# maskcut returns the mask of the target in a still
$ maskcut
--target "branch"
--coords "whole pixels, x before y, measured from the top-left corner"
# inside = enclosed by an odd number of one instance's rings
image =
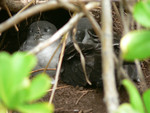
[[[114,67],[113,52],[113,45],[112,28],[112,20],[111,5],[110,0],[103,0],[102,3],[102,35],[101,39],[102,45],[102,74],[104,87],[105,99],[105,103],[107,108],[107,112],[110,113],[114,113],[118,107],[119,103],[118,99],[118,95],[116,87],[114,71]]]
[[[56,0],[52,0],[54,1],[50,1],[46,3],[35,5],[35,6],[30,8],[19,14],[18,14],[7,20],[1,24],[0,25],[0,33],[4,32],[6,30],[11,27],[15,24],[17,24],[22,21],[29,17],[30,17],[40,12],[41,12],[49,10],[56,9],[60,7],[64,7],[71,10],[76,11],[78,11],[78,8],[73,5],[74,4],[68,3],[66,1],[65,5],[62,4],[57,2]]]

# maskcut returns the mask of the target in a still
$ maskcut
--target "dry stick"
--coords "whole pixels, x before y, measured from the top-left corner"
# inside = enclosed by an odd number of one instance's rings
[[[7,12],[10,17],[12,17],[12,15],[7,5],[6,6],[6,2],[4,6],[5,7]],[[19,30],[16,24],[14,24],[14,26],[16,30],[16,31],[20,31]]]
[[[53,54],[49,60],[49,61],[46,66],[43,72],[44,73],[45,73],[53,58],[60,47],[62,43],[59,43],[59,44]]]
[[[77,105],[83,96],[87,94],[89,92],[87,91],[83,93],[78,99],[75,103]]]
[[[59,3],[59,5],[56,0],[52,0],[54,1],[50,1],[42,4],[35,5],[35,6],[30,8],[19,14],[12,17],[4,22],[0,24],[0,33],[1,33],[11,27],[15,24],[17,24],[22,21],[28,17],[33,16],[33,15],[38,13],[41,12],[49,10],[56,9],[60,7],[63,7],[69,9],[73,11],[78,11],[78,8],[74,6],[74,5],[67,2],[65,3],[65,7],[64,5]]]
[[[46,68],[42,68],[40,69],[29,72],[32,73],[39,72],[40,71],[44,71],[45,69]],[[48,68],[45,70],[51,70],[55,71],[57,69],[55,68]]]
[[[136,68],[137,66],[138,75],[137,75],[141,81],[141,82],[143,85],[144,92],[147,88],[147,87],[145,79],[141,68],[140,63],[138,60],[135,60]]]
[[[115,81],[114,68],[113,51],[113,46],[112,41],[113,43],[112,30],[112,20],[111,5],[110,0],[102,0],[102,32],[103,30],[101,39],[102,45],[102,75],[104,87],[105,105],[106,103],[107,111],[109,113],[113,113],[117,110],[119,103],[117,90]]]
[[[112,4],[117,15],[117,16],[121,22],[122,23],[121,17],[118,9],[115,2],[112,2]]]
[[[51,104],[54,97],[55,91],[57,87],[59,76],[62,62],[64,54],[66,44],[66,40],[68,36],[69,32],[65,34],[64,37],[65,38],[62,46],[62,50],[60,55],[60,59],[59,60],[57,69],[55,77],[55,81],[52,92],[51,96],[49,100],[49,104]]]
[[[121,0],[120,3],[120,11],[121,17],[123,24],[123,26],[124,30],[123,35],[129,32],[129,26],[126,20],[125,19],[123,7],[123,1]]]
[[[74,44],[73,42],[75,48],[80,55],[81,64],[82,66],[85,77],[86,80],[89,85],[93,85],[92,84],[89,79],[87,73],[86,69],[86,65],[84,55],[83,55],[81,50],[78,44],[77,45],[77,41],[75,39],[76,30],[74,27],[73,32],[73,40]]]
[[[20,14],[22,12],[34,3],[35,3],[35,0],[33,0],[30,2],[21,9],[16,15]]]
[[[116,55],[115,54],[114,52],[113,56],[115,57],[113,57],[116,64],[118,68],[116,69],[120,71],[120,75],[121,73],[123,77],[127,79],[131,80],[129,77],[129,76],[123,68],[121,64],[120,66],[120,63]]]
[[[71,86],[67,85],[65,86],[64,86],[56,88],[56,90],[61,89],[63,89]],[[49,92],[53,91],[53,89],[49,89],[49,90],[46,91]]]

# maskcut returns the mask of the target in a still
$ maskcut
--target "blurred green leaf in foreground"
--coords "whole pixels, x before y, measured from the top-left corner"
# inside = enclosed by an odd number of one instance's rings
[[[150,56],[150,29],[149,31],[150,25],[150,0],[145,0],[147,1],[140,1],[135,4],[133,12],[133,16],[136,21],[144,27],[147,29],[145,30],[138,30],[132,31],[128,33],[121,39],[120,46],[122,54],[122,58],[125,60],[129,61],[133,61],[137,59],[139,60],[143,60],[149,58]],[[119,106],[118,111],[117,109],[116,113],[150,113],[150,89],[149,89],[143,93],[142,98],[134,84],[131,81],[127,80],[123,80],[123,82],[122,82],[126,89],[129,95],[130,101],[130,103],[129,104],[125,103]]]
[[[118,111],[117,109],[116,113],[150,113],[150,89],[149,89],[143,93],[142,98],[141,96],[134,84],[129,80],[123,80],[123,82],[122,82],[127,91],[129,95],[130,102],[129,104],[127,103],[123,103],[123,104],[119,106]]]
[[[128,33],[122,38],[120,43],[122,54],[123,59],[129,61],[134,61],[136,59],[142,60],[150,57],[150,30],[138,30],[136,31],[132,31]],[[148,1],[140,1],[135,4],[133,12],[133,16],[136,21],[144,27],[146,27],[146,29],[150,28],[150,0],[146,0]]]
[[[29,79],[30,73],[30,72],[34,67],[36,64],[36,59],[34,55],[26,55],[26,53],[24,52],[17,52],[12,55],[11,55],[6,52],[1,52],[0,55],[0,108],[1,108],[0,112],[3,113],[7,113],[4,111],[11,110],[15,110],[24,113],[52,113],[53,111],[53,106],[46,103],[34,102],[38,99],[39,99],[45,95],[47,91],[51,86],[50,82],[50,78],[45,74],[39,74],[35,76],[32,80]]]

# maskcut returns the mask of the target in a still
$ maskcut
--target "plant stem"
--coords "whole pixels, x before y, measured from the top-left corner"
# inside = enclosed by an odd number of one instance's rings
[[[102,0],[102,35],[101,39],[102,45],[102,67],[103,75],[102,73],[104,87],[105,101],[108,113],[113,113],[117,110],[119,103],[118,99],[118,95],[116,87],[114,71],[113,51],[113,44],[112,27],[112,18],[111,5],[111,1],[109,0]]]

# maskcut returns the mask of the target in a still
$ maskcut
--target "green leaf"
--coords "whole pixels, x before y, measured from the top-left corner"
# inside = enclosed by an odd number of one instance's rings
[[[142,0],[142,2],[138,2],[134,7],[133,14],[133,16],[137,22],[138,22],[142,25],[146,27],[150,27],[150,1],[143,2]]]
[[[15,53],[12,55],[9,54],[5,52],[1,52],[0,55],[0,96],[3,103],[9,108],[13,108],[22,101],[19,101],[24,97],[19,96],[20,92],[20,90],[24,90],[25,87],[22,84],[25,78],[26,77],[30,74],[29,73],[35,65],[36,61],[35,57],[32,55],[28,55],[27,57],[26,53],[20,52]]]
[[[150,55],[150,31],[146,30],[143,30],[139,31],[134,31],[130,32],[122,38],[120,43],[122,54],[122,56],[125,60],[130,61],[134,61],[136,59],[142,60],[149,57]]]
[[[147,112],[150,113],[150,89],[148,90],[145,92],[144,91],[143,98],[144,102]]]
[[[29,78],[29,74],[33,67],[35,66],[36,62],[36,58],[32,55],[28,55],[25,53],[19,52],[12,55],[9,54],[5,52],[1,52],[3,53],[0,53],[0,102],[1,102],[9,109],[17,110],[16,109],[16,108],[24,112],[25,113],[49,113],[53,111],[53,107],[48,105],[47,103],[41,103],[30,105],[26,105],[26,103],[28,103],[37,99],[38,99],[48,92],[47,91],[50,87],[50,78],[46,75],[41,74],[37,76],[30,82]],[[1,109],[1,113],[2,112],[4,111],[2,107],[0,105]]]
[[[12,57],[12,64],[13,74],[11,75],[14,80],[15,83],[17,88],[18,88],[18,85],[21,84],[25,77],[28,77],[30,75],[30,71],[32,70],[36,63],[36,57],[32,55],[27,55],[26,53],[22,52],[16,52],[18,53],[14,53]]]
[[[4,103],[7,105],[8,105],[11,94],[13,91],[10,90],[9,92],[8,90],[11,86],[11,81],[8,79],[10,78],[9,75],[10,75],[12,71],[11,66],[11,57],[8,53],[4,52],[3,52],[1,53],[0,54],[0,95],[1,99],[3,102]]]
[[[114,113],[140,113],[134,109],[133,109],[131,105],[127,103],[123,103],[125,104],[120,105],[116,112]]]
[[[47,103],[35,103],[37,104],[24,105],[18,106],[18,111],[25,113],[53,113],[54,109],[53,105],[52,104],[50,105]]]
[[[40,74],[36,76],[35,77],[32,81],[29,88],[29,92],[28,96],[26,100],[26,101],[30,102],[28,101],[33,101],[38,99],[45,95],[46,94],[48,89],[50,88],[51,84],[50,79],[47,75],[43,74]]]
[[[124,85],[129,95],[130,99],[130,103],[133,109],[134,109],[140,113],[145,113],[144,106],[141,99],[140,95],[138,91],[134,85],[130,80],[123,80],[122,84]]]
[[[19,105],[25,103],[27,98],[28,98],[28,93],[30,85],[30,81],[29,78],[25,78],[22,83],[21,85],[22,87],[20,90],[19,88],[16,94],[14,99],[13,97],[12,99],[12,103],[13,101],[15,106],[13,106],[13,110],[14,109]],[[15,103],[16,103],[16,104],[15,105]]]

